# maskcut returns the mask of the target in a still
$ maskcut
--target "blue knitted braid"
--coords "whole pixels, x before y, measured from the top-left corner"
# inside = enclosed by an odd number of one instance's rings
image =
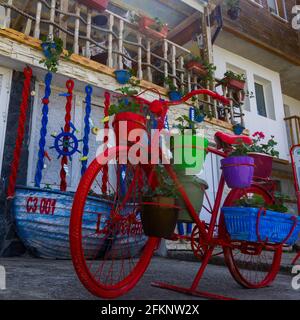
[[[93,91],[93,88],[89,85],[85,87],[86,95],[86,111],[85,120],[84,118],[85,125],[83,141],[83,157],[87,157],[89,153],[89,143],[90,125],[91,105],[91,99]],[[84,175],[85,171],[86,173],[88,160],[84,160],[82,161],[82,165],[81,174]]]
[[[47,130],[48,120],[49,102],[49,98],[51,95],[51,91],[52,73],[48,72],[45,77],[45,95],[43,99],[42,100],[43,105],[42,114],[42,122],[41,120],[42,126],[40,132],[39,149],[38,156],[38,160],[35,177],[35,186],[39,188],[41,183],[42,177],[42,172],[44,168],[45,147],[46,143]]]

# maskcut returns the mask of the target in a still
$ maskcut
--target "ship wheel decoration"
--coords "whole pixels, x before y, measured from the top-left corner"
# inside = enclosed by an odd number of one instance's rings
[[[54,145],[49,149],[55,149],[59,155],[58,159],[65,156],[69,158],[71,162],[72,161],[72,157],[76,152],[78,153],[82,153],[78,150],[79,146],[79,143],[83,141],[84,140],[78,140],[78,139],[75,135],[76,131],[77,131],[75,127],[71,122],[69,127],[73,130],[69,132],[65,132],[62,127],[61,129],[61,133],[57,135],[52,133],[52,137],[56,140],[54,140]]]

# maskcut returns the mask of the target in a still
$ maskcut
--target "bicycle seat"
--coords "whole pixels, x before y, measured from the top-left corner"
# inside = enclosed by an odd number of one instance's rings
[[[253,142],[251,138],[251,137],[243,135],[234,135],[222,132],[216,132],[215,137],[215,139],[217,143],[218,148],[222,148],[224,144],[227,145],[236,145],[244,143],[245,144],[251,145]]]

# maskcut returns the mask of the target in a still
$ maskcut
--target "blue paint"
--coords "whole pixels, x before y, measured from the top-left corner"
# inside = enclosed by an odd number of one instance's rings
[[[182,99],[182,96],[180,92],[176,91],[170,91],[168,94],[170,100],[173,101],[178,101]]]
[[[69,234],[69,227],[70,217],[74,194],[73,193],[42,189],[25,187],[17,187],[16,194],[12,209],[18,235],[27,248],[38,257],[52,259],[70,259]],[[110,219],[110,213],[114,204],[110,201],[93,197],[89,197],[85,205],[85,213],[83,217],[83,234],[90,235],[86,238],[85,249],[85,256],[90,257],[99,256],[105,249],[105,235],[100,233],[96,233],[98,218],[101,212],[99,231],[103,230],[105,226]],[[114,250],[114,256],[129,251],[131,255],[140,251],[146,242],[147,238],[143,234],[131,238],[125,235],[117,235],[111,245],[111,250]],[[44,198],[56,200],[55,211],[53,215],[40,214],[39,209],[34,213],[27,213],[27,202],[29,198],[38,198],[38,208],[40,208],[40,200]],[[124,214],[130,210],[130,205],[123,210]]]
[[[52,73],[48,72],[45,77],[45,94],[43,99],[42,120],[42,124],[40,132],[39,148],[37,165],[35,177],[35,186],[39,188],[41,183],[42,177],[42,172],[44,168],[44,164],[45,150],[47,132],[48,118],[49,106],[48,106],[50,95],[51,97],[51,87],[52,77],[53,79]]]
[[[118,83],[123,85],[128,83],[131,77],[131,75],[129,71],[127,70],[117,70],[114,72],[116,76],[116,79]]]
[[[91,106],[91,102],[93,90],[92,86],[88,85],[85,89],[86,93],[86,105],[85,116],[84,120],[85,124],[83,142],[83,157],[87,157],[89,153],[89,144],[90,126]],[[82,174],[83,176],[87,169],[87,166],[88,160],[83,160],[82,163],[81,176]]]

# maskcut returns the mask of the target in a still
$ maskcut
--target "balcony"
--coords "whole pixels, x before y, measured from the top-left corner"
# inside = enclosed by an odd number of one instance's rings
[[[4,28],[10,28],[30,37],[41,40],[43,36],[55,36],[61,38],[66,49],[77,55],[104,65],[112,71],[116,69],[132,69],[137,79],[145,81],[165,93],[165,79],[169,78],[177,88],[186,92],[205,87],[215,89],[215,83],[203,82],[200,76],[186,69],[184,59],[192,53],[183,46],[190,41],[196,25],[206,26],[204,13],[185,6],[183,11],[185,15],[177,26],[173,26],[169,34],[172,41],[167,38],[154,37],[139,30],[139,26],[130,19],[125,9],[115,8],[101,12],[87,7],[74,0],[1,0],[0,5],[2,9],[2,20]],[[205,105],[213,117],[225,123],[234,124],[238,117],[243,119],[242,104],[234,103],[228,107],[203,97],[198,99],[198,105]],[[183,1],[173,0],[177,5],[175,9],[179,12],[185,4]],[[232,97],[231,93],[220,86],[219,93]],[[186,35],[186,40],[182,41],[182,34],[188,29],[191,33]],[[172,8],[168,7],[170,11],[166,16],[173,16]],[[177,38],[181,44],[176,43]],[[202,26],[202,35],[204,34]]]
[[[300,144],[300,117],[295,115],[295,116],[286,117],[285,119],[284,119],[286,123],[287,133],[289,145],[290,147],[294,145]]]

